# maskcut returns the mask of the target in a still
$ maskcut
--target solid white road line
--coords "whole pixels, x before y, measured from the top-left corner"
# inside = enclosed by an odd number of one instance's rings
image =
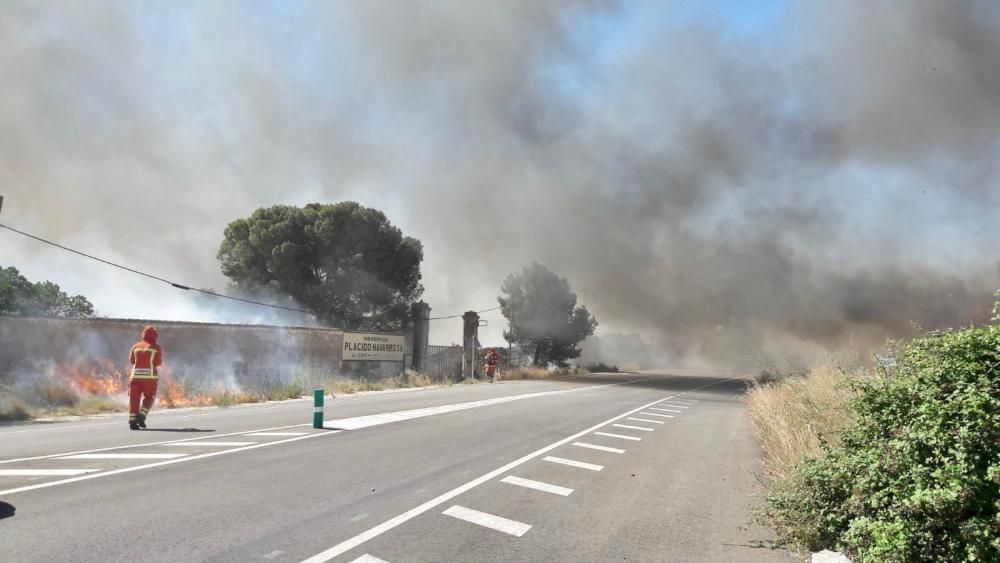
[[[508,484],[516,485],[536,490],[564,496],[569,496],[573,491],[573,489],[514,476],[508,476],[500,481]]]
[[[365,554],[353,560],[351,563],[389,563],[382,559],[373,556],[369,554]]]
[[[248,435],[252,432],[262,433],[270,431],[311,426],[311,422],[302,424],[288,425],[283,426],[236,432],[182,439],[126,445],[113,446],[102,448],[75,451],[13,459],[4,460],[0,461],[0,464],[5,464],[42,459],[60,458],[69,455],[104,452],[109,451],[130,449],[171,444],[175,443],[200,441],[216,439],[226,437]],[[291,435],[302,435],[308,433],[288,433]]]
[[[547,456],[542,459],[542,461],[560,464],[593,471],[600,471],[605,467],[600,465],[583,462],[551,456]]]
[[[328,431],[317,433],[311,433],[307,435],[251,445],[244,447],[217,451],[204,454],[186,456],[174,459],[85,475],[28,486],[5,490],[0,490],[0,496],[67,484],[146,469],[203,459],[287,443],[324,436],[336,435],[339,431]]]
[[[659,414],[655,413],[645,412],[640,412],[639,415],[645,416],[649,416],[665,418],[674,418],[674,416],[672,415]]]
[[[575,442],[571,445],[578,447],[608,452],[612,453],[621,454],[627,451],[623,449],[610,447],[597,445],[581,442]]]
[[[56,458],[61,459],[79,460],[84,459],[90,460],[109,459],[174,459],[188,456],[190,454],[177,453],[179,454],[165,454],[157,453],[141,454],[119,453],[103,453],[101,454],[80,454]]]
[[[99,471],[99,469],[6,469],[0,471],[0,476],[68,476],[79,475],[92,472]]]
[[[594,432],[595,435],[597,435],[615,438],[633,441],[641,441],[640,437],[629,436],[625,435],[611,433],[599,432]]]
[[[359,534],[345,540],[303,561],[303,563],[324,563],[381,535],[414,518],[466,492],[550,451],[600,429],[608,424],[660,403],[666,399],[660,399],[602,422],[575,434],[537,450],[466,483],[420,505],[385,521]]]
[[[646,431],[651,432],[655,430],[652,428],[641,427],[629,425],[617,424],[613,424],[614,427],[616,427],[634,430]]]
[[[663,421],[648,419],[632,417],[629,417],[628,420],[637,421],[647,423],[662,424],[660,425],[665,424],[665,421]]]
[[[478,511],[455,505],[444,511],[443,514],[462,520],[518,537],[523,536],[532,526],[530,525],[483,512]]]
[[[213,442],[209,441],[203,441],[201,442],[184,442],[168,444],[166,446],[181,447],[236,447],[250,445],[258,443],[259,442],[235,441],[217,441]]]
[[[649,410],[653,410],[665,412],[678,413],[682,415],[683,411],[670,409],[658,408],[653,408]]]
[[[527,399],[578,392],[586,390],[594,390],[606,387],[615,386],[633,382],[634,381],[601,385],[506,396],[483,400],[443,405],[432,407],[393,412],[350,418],[324,421],[324,427],[341,430],[355,430],[390,423],[488,406]]]
[[[296,436],[300,436],[310,434],[307,432],[254,432],[252,433],[245,434],[246,436],[259,437],[277,437]]]

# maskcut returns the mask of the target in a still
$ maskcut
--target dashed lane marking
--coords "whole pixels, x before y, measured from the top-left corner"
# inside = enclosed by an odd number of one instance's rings
[[[666,402],[663,406],[674,408],[682,409],[686,409],[690,408],[690,405],[678,405],[666,404]]]
[[[525,487],[531,489],[564,496],[568,496],[572,493],[574,489],[546,483],[518,477],[514,476],[507,476],[500,482]]]
[[[453,489],[439,496],[385,521],[363,532],[345,540],[303,561],[303,563],[324,563],[379,536],[420,515],[460,495],[550,451],[593,432],[615,421],[660,403],[666,399],[659,399],[606,420],[577,433],[539,449]]]
[[[638,437],[611,433],[599,432],[594,432],[595,436],[596,435],[621,439],[633,441],[641,441],[642,438]]]
[[[654,420],[641,418],[631,417],[629,417],[628,420],[642,422],[646,423],[661,424],[665,424],[665,421]]]
[[[101,454],[79,454],[57,458],[57,459],[80,460],[122,459],[172,459],[186,457],[190,454],[175,454],[153,453],[143,454],[121,453],[103,453]]]
[[[581,442],[575,442],[571,445],[578,447],[595,450],[619,454],[623,454],[627,451],[623,449],[610,447],[597,445]]]
[[[657,408],[652,408],[649,410],[654,410],[658,411],[675,413],[678,414],[683,414],[683,411],[671,409]]]
[[[99,469],[5,469],[0,471],[0,476],[71,476],[84,474],[92,472],[99,471]]]
[[[460,506],[455,505],[444,511],[443,514],[468,522],[518,537],[522,536],[533,526],[487,513],[478,511]]]
[[[649,416],[665,418],[674,418],[674,416],[672,415],[659,414],[655,413],[645,412],[640,412],[639,415],[645,416]]]
[[[169,444],[165,444],[168,446],[179,447],[237,447],[255,444],[258,442],[236,441],[202,441],[198,442],[181,442]]]
[[[573,467],[595,471],[601,471],[605,466],[562,458],[551,456],[546,456],[543,461],[560,464]]]
[[[651,432],[655,430],[652,428],[641,427],[629,425],[617,424],[613,424],[614,427],[624,428],[627,429],[644,431]]]

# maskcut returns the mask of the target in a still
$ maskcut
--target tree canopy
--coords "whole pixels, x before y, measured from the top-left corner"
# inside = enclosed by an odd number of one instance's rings
[[[417,301],[422,293],[420,266],[423,256],[422,245],[417,239],[406,237],[378,210],[364,207],[353,201],[333,204],[309,204],[304,207],[279,206],[257,209],[249,218],[239,219],[228,225],[218,255],[223,273],[245,292],[275,290],[287,295],[310,310],[324,323],[350,330],[400,330],[408,324],[411,304]]]
[[[58,285],[49,281],[33,283],[24,277],[15,267],[0,268],[0,314],[14,316],[28,316],[65,318],[90,317],[94,315],[94,308],[91,302],[81,295],[71,296],[62,291]]]
[[[505,338],[532,352],[535,364],[542,367],[551,363],[564,367],[568,359],[579,357],[581,351],[576,345],[595,332],[598,322],[585,306],[577,306],[577,296],[566,279],[560,277],[545,266],[536,262],[519,273],[509,275],[502,284],[501,291],[506,294],[498,297],[502,313],[509,320],[511,329],[503,334]]]

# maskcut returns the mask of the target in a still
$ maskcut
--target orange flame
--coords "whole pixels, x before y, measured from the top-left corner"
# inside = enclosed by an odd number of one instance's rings
[[[78,395],[102,396],[123,395],[128,394],[128,374],[118,369],[112,361],[98,358],[94,359],[80,360],[70,363],[55,364],[52,371],[53,376],[63,381]],[[160,369],[160,377],[157,390],[157,402],[164,407],[170,408],[196,406],[210,406],[214,404],[212,396],[204,393],[188,393],[183,384],[174,377],[169,369]]]
[[[56,364],[53,371],[53,375],[64,381],[78,394],[107,396],[127,393],[127,378],[120,370],[116,369],[113,362],[105,359],[96,359],[88,361],[69,364]]]

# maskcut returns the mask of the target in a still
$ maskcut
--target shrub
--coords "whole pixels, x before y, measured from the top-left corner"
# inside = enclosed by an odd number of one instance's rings
[[[590,364],[586,366],[586,370],[591,373],[617,373],[619,370],[619,366],[611,364],[607,364],[603,362],[596,362]]]
[[[857,421],[842,434],[840,446],[824,446],[826,456],[809,458],[770,491],[760,516],[777,530],[779,541],[814,551],[824,548],[843,548],[858,562],[951,561],[1000,561],[1000,325],[933,334],[900,347],[897,373],[892,377],[870,378],[857,383],[857,397],[851,401]]]

